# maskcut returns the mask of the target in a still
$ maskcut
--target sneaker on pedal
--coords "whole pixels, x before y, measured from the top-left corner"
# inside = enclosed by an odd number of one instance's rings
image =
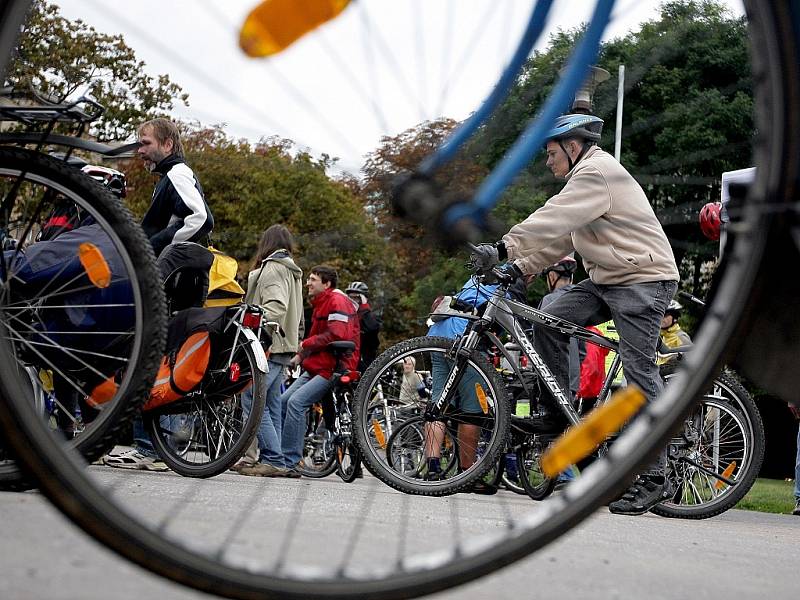
[[[796,516],[800,516],[800,499],[798,499],[795,506],[793,512],[792,510],[792,514]]]
[[[674,495],[674,491],[669,480],[665,478],[656,478],[649,476],[639,476],[620,498],[609,504],[609,511],[614,514],[629,515],[642,515],[658,504]]]

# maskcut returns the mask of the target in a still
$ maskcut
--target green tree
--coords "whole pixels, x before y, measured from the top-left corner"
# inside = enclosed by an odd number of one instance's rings
[[[606,121],[601,147],[613,148],[617,90],[614,77],[620,64],[626,64],[626,89],[623,120],[622,163],[643,186],[671,242],[684,280],[700,283],[700,265],[715,256],[716,245],[702,237],[697,221],[700,206],[719,199],[721,173],[749,166],[754,131],[752,84],[745,19],[732,17],[724,6],[712,1],[677,0],[662,4],[660,17],[643,25],[640,30],[603,44],[596,64],[612,72],[612,80],[599,86],[595,98],[595,113]],[[553,34],[547,49],[533,53],[507,100],[472,143],[470,151],[478,162],[492,168],[543,104],[583,29]],[[507,221],[524,212],[526,198],[532,211],[562,186],[554,180],[537,156],[505,196]]]
[[[386,297],[384,313],[384,325],[387,339],[402,339],[424,332],[424,317],[429,312],[432,300],[438,295],[458,289],[466,278],[465,255],[462,251],[446,252],[427,234],[425,229],[392,214],[391,197],[394,184],[398,177],[410,172],[429,154],[443,142],[456,126],[456,122],[450,119],[439,120],[424,122],[397,135],[383,138],[379,147],[369,155],[362,171],[364,176],[359,189],[368,211],[373,217],[379,232],[387,241],[391,252],[392,262],[387,273],[390,277],[382,283],[382,292]],[[468,198],[475,186],[486,174],[486,169],[467,156],[461,156],[437,173],[436,182],[449,197]]]
[[[188,105],[188,95],[165,74],[155,77],[145,74],[145,63],[137,58],[134,50],[126,44],[122,35],[102,34],[81,20],[70,21],[61,15],[58,7],[43,0],[34,0],[27,20],[22,29],[16,53],[9,67],[6,84],[24,90],[32,87],[59,99],[68,98],[77,93],[88,94],[107,108],[105,114],[93,124],[91,132],[100,139],[117,140],[129,137],[139,123],[155,116],[168,113],[174,106],[176,101]]]

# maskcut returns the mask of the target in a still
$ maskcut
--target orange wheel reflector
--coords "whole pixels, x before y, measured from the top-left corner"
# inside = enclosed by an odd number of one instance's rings
[[[381,425],[377,420],[373,418],[372,420],[373,430],[376,440],[381,448],[386,449],[386,439],[385,434]]]
[[[108,264],[99,248],[92,243],[86,242],[80,244],[78,249],[79,259],[92,284],[99,288],[107,288],[111,282],[111,271]]]
[[[721,475],[727,479],[731,476],[737,465],[736,461],[732,461],[724,470]],[[719,490],[728,484],[721,480],[717,480],[714,485],[715,489]]]
[[[475,392],[477,396],[479,403],[484,414],[488,414],[489,409],[488,404],[487,397],[483,388],[479,383],[475,383]]]
[[[255,57],[271,56],[284,50],[304,35],[340,14],[347,6],[351,0],[265,0],[249,13],[241,29],[239,43],[241,48],[248,56]]]
[[[609,401],[597,407],[583,420],[569,429],[546,450],[541,459],[541,468],[546,477],[554,478],[569,467],[586,457],[611,435],[619,431],[630,418],[637,413],[645,402],[645,395],[633,385],[615,393]]]

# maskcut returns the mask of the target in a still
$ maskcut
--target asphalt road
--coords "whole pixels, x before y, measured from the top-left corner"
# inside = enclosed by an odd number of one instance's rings
[[[462,587],[430,596],[437,599],[515,598],[634,598],[665,599],[742,598],[797,599],[800,595],[800,518],[732,510],[717,518],[698,522],[666,519],[654,516],[620,517],[601,509],[583,524],[544,549],[510,567]],[[171,473],[136,473],[93,467],[92,476],[148,520],[162,519],[166,498],[182,497],[194,529],[209,535],[230,523],[232,516],[246,510],[254,515],[253,523],[270,522],[266,530],[285,540],[280,525],[301,514],[308,527],[297,527],[290,547],[263,545],[263,532],[251,537],[237,532],[246,553],[268,556],[269,552],[313,554],[315,547],[328,551],[345,535],[347,523],[334,520],[321,528],[319,515],[330,515],[332,506],[338,507],[337,514],[357,514],[366,527],[357,544],[364,555],[378,556],[387,551],[386,529],[396,524],[399,505],[419,516],[425,533],[417,543],[412,532],[408,543],[426,544],[452,533],[454,511],[463,535],[493,527],[507,515],[536,509],[535,503],[505,491],[493,497],[458,495],[445,499],[423,498],[406,505],[405,497],[369,477],[348,486],[333,476],[324,480],[272,480],[226,475],[201,482],[183,479]],[[46,598],[50,600],[140,600],[144,598],[175,600],[210,597],[154,576],[107,551],[67,521],[37,492],[0,493],[0,598],[7,600]],[[303,513],[297,513],[297,498],[302,498]],[[364,514],[365,498],[370,498],[368,514]],[[258,531],[252,523],[242,530]],[[369,535],[382,527],[383,535]],[[217,510],[227,505],[229,512]]]

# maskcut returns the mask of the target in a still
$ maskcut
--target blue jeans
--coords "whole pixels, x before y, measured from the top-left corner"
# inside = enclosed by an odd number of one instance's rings
[[[133,447],[140,453],[145,456],[152,458],[156,458],[157,456],[150,437],[147,431],[144,427],[142,417],[138,415],[134,418],[133,425]]]
[[[301,375],[280,397],[280,401],[285,413],[285,418],[282,431],[282,443],[283,465],[288,468],[294,468],[302,458],[303,445],[307,426],[306,415],[309,408],[316,402],[320,401],[333,385],[331,381],[319,375],[313,376],[306,372]]]
[[[800,501],[800,425],[798,429],[797,444],[797,452],[795,468],[795,479],[794,494],[797,501]]]
[[[661,319],[677,288],[677,282],[667,281],[640,283],[625,285],[598,285],[587,279],[577,284],[547,306],[546,312],[583,326],[600,324],[612,317],[620,337],[620,354],[628,383],[637,385],[644,393],[648,402],[652,402],[662,390],[663,385],[655,359]],[[535,347],[563,390],[569,390],[569,337],[557,331],[536,325],[534,339]],[[653,475],[662,475],[666,461],[665,449],[646,473]]]
[[[257,433],[257,440],[259,451],[259,462],[266,463],[276,466],[283,466],[283,459],[281,438],[283,425],[282,420],[282,411],[280,390],[283,379],[283,365],[272,361],[268,361],[269,370],[265,377],[266,397],[266,402]],[[246,418],[252,408],[252,386],[243,394],[242,403]]]
[[[144,427],[142,417],[138,414],[133,421],[133,447],[141,454],[150,458],[160,458],[154,447],[148,431]],[[169,431],[178,432],[187,426],[189,418],[185,415],[164,415],[159,418],[160,426]]]

